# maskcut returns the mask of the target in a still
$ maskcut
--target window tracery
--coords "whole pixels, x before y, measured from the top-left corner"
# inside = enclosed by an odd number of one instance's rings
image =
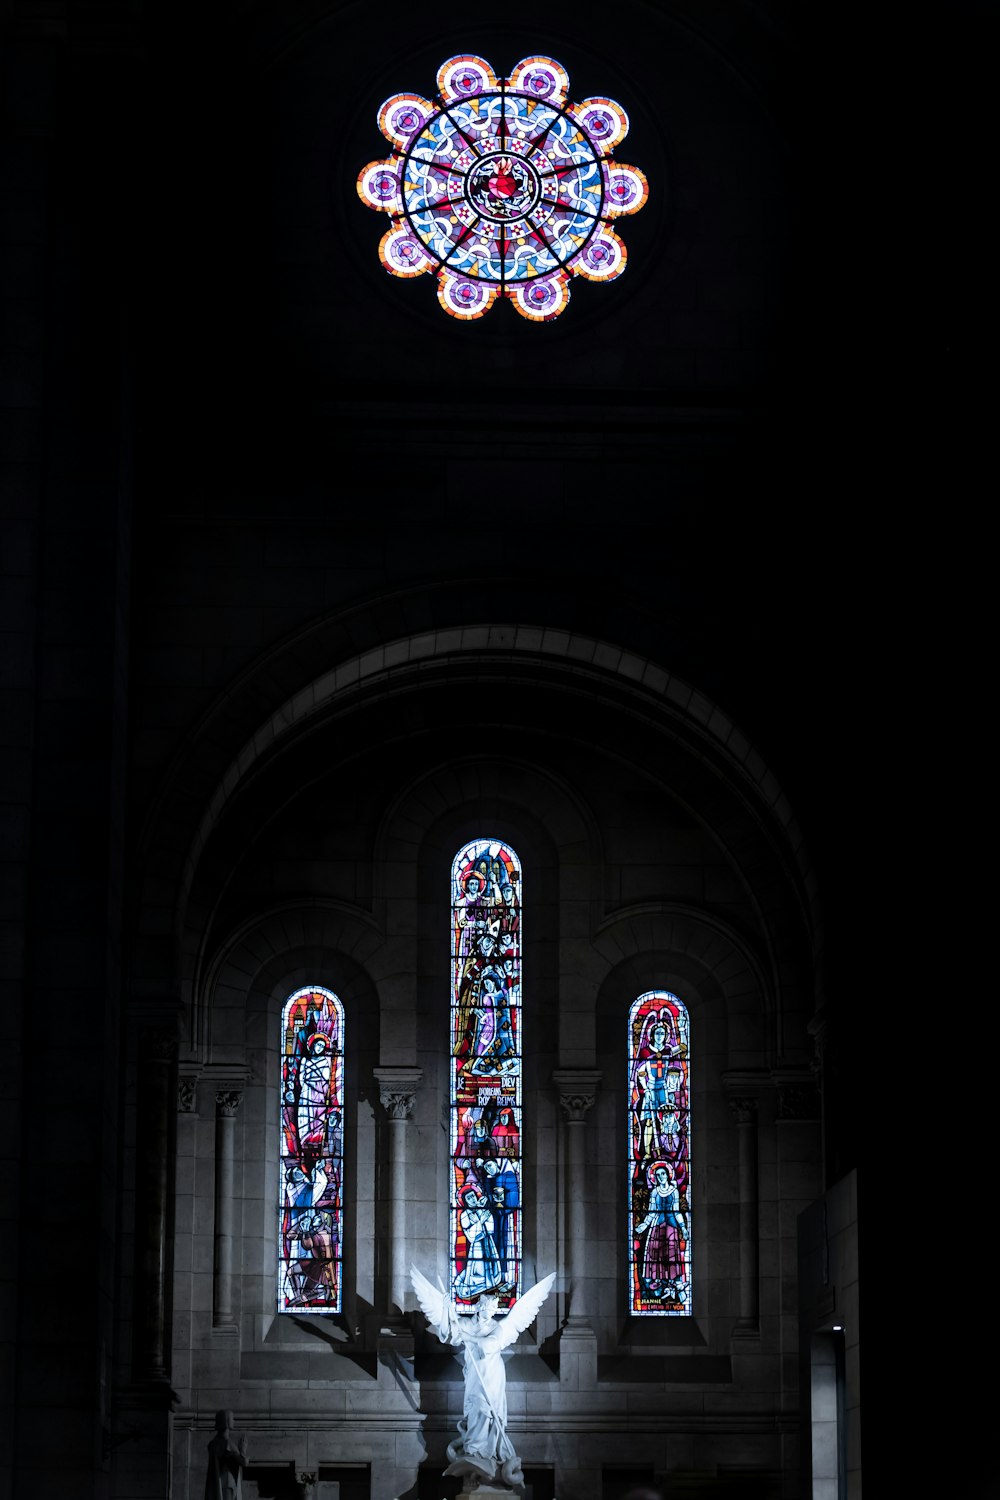
[[[628,115],[617,101],[601,96],[570,103],[568,73],[557,60],[544,56],[527,56],[503,80],[481,56],[461,55],[449,59],[439,68],[437,102],[409,92],[392,95],[378,110],[378,126],[394,149],[388,158],[369,163],[358,176],[357,191],[365,205],[388,214],[392,222],[378,247],[383,266],[392,275],[408,279],[435,270],[440,304],[450,315],[463,320],[480,319],[501,295],[528,321],[547,322],[561,314],[569,302],[571,277],[608,282],[624,272],[628,253],[612,221],[640,210],[649,194],[647,181],[640,169],[613,161],[612,153],[629,131]]]

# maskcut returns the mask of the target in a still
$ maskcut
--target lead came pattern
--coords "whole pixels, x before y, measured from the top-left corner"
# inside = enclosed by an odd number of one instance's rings
[[[383,265],[392,276],[411,277],[436,269],[439,301],[448,313],[463,320],[481,318],[500,294],[530,321],[550,321],[567,307],[570,279],[578,274],[589,280],[613,280],[626,269],[626,249],[610,221],[639,211],[648,197],[648,184],[640,169],[614,162],[611,154],[629,131],[628,115],[617,101],[597,96],[578,105],[568,102],[568,73],[555,59],[538,55],[521,60],[508,79],[498,79],[488,61],[469,54],[449,59],[438,72],[439,97],[436,103],[409,92],[390,97],[378,111],[379,128],[395,149],[388,159],[369,163],[358,176],[358,193],[366,206],[388,213],[393,223],[379,246]]]
[[[340,1312],[342,1299],[343,1181],[343,1004],[333,992],[318,986],[297,990],[287,1001],[282,1011],[281,1052],[281,1204],[279,1212],[278,1311],[302,1314]]]
[[[457,1310],[471,1311],[482,1294],[495,1291],[502,1310],[508,1309],[519,1295],[521,1271],[521,914],[522,892],[520,863],[510,846],[498,840],[476,839],[460,849],[452,864],[451,967],[451,1288]]]
[[[689,1076],[690,1058],[689,1017],[683,1002],[667,991],[654,990],[641,995],[630,1008],[628,1036],[629,1242],[630,1307],[634,1315],[682,1316],[691,1314],[690,1110]]]

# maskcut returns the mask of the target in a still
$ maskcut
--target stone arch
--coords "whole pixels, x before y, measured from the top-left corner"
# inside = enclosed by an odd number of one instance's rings
[[[620,998],[630,986],[638,994],[649,988],[671,988],[674,984],[694,983],[698,993],[719,997],[727,1027],[726,1067],[762,1066],[774,1061],[773,1017],[777,998],[769,981],[768,965],[744,937],[715,915],[678,903],[649,904],[617,911],[602,924],[593,946],[608,963],[608,974],[599,992],[598,1006],[606,1006],[609,992]],[[743,1016],[756,1028],[760,1040],[749,1058],[744,1047],[736,1058],[730,1052],[729,1025]]]
[[[558,660],[578,677],[591,679],[596,689],[602,677],[615,679],[664,713],[668,720],[682,721],[712,748],[725,768],[767,806],[785,832],[792,850],[799,852],[803,839],[790,804],[772,771],[725,712],[700,691],[655,662],[616,645],[565,630],[514,624],[466,626],[431,632],[377,646],[355,656],[324,673],[286,699],[263,719],[239,748],[222,771],[206,803],[186,861],[192,865],[224,807],[262,756],[271,753],[286,737],[299,731],[335,700],[384,683],[392,676],[433,660],[447,667],[486,654]]]
[[[177,942],[190,953],[177,980],[183,985],[194,982],[196,965],[190,957],[191,931],[204,924],[204,910],[193,919],[187,905],[195,875],[210,838],[266,766],[332,712],[347,713],[380,694],[420,686],[432,671],[495,669],[506,663],[519,680],[554,671],[571,690],[593,694],[596,701],[618,696],[657,733],[663,733],[689,747],[693,761],[706,765],[764,835],[790,879],[811,930],[814,952],[819,940],[815,908],[815,884],[794,814],[772,773],[732,721],[705,696],[651,660],[592,638],[544,627],[484,626],[435,631],[369,649],[326,671],[257,721],[257,726],[224,765],[227,734],[218,734],[221,703],[189,745],[187,773],[178,766],[162,791],[156,813],[144,833],[145,877],[140,898],[141,953],[163,975],[165,950]],[[236,731],[246,711],[232,718]],[[195,780],[202,786],[201,796],[194,795]]]
[[[546,795],[546,826],[555,848],[569,852],[584,845],[596,854],[600,847],[600,832],[592,815],[572,789],[549,769],[537,767],[516,755],[504,755],[502,765],[496,756],[465,754],[421,777],[418,782],[403,785],[386,811],[375,852],[376,863],[381,866],[396,855],[395,841],[407,840],[404,852],[411,852],[423,843],[446,812],[472,804],[487,809],[519,802],[522,807],[531,804],[531,796],[511,796],[509,772],[537,789],[544,787]],[[408,833],[403,833],[403,824],[408,825]]]
[[[366,913],[337,902],[315,898],[307,904],[290,901],[266,908],[247,917],[204,962],[200,980],[194,991],[189,1033],[192,1051],[211,1064],[214,1060],[212,1022],[217,1006],[239,1006],[250,988],[258,986],[262,975],[283,970],[290,953],[299,955],[299,966],[305,971],[311,963],[327,963],[331,955],[343,956],[374,984],[373,966],[376,962],[381,933],[375,921]]]

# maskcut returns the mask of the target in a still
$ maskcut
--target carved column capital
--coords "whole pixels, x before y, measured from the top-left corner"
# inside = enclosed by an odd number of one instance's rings
[[[178,1044],[176,1028],[169,1025],[143,1025],[140,1034],[140,1050],[145,1057],[159,1062],[170,1063],[176,1058]]]
[[[818,1088],[816,1082],[783,1084],[778,1086],[776,1117],[780,1121],[790,1120],[811,1121],[818,1120],[820,1115],[820,1102]]]
[[[596,1093],[592,1092],[569,1091],[561,1090],[559,1097],[560,1106],[568,1123],[582,1122],[595,1103]]]
[[[182,1113],[192,1113],[195,1109],[197,1081],[196,1077],[192,1075],[182,1075],[178,1080],[178,1111]]]
[[[748,1069],[733,1069],[723,1074],[722,1080],[730,1110],[739,1125],[749,1125],[756,1122],[761,1096],[769,1094],[774,1082],[772,1074],[766,1070]]]
[[[381,1067],[373,1070],[379,1089],[380,1101],[390,1119],[406,1121],[411,1120],[418,1087],[422,1079],[422,1070],[418,1068],[400,1067]]]
[[[415,1102],[415,1089],[403,1089],[397,1086],[380,1084],[380,1100],[390,1119],[410,1121],[412,1114]]]
[[[231,1118],[235,1116],[243,1100],[243,1091],[236,1089],[228,1089],[216,1091],[216,1102],[218,1114],[224,1118]]]
[[[595,1102],[602,1078],[601,1072],[593,1069],[561,1069],[553,1072],[552,1079],[558,1093],[560,1106],[568,1123],[578,1123],[583,1121]]]

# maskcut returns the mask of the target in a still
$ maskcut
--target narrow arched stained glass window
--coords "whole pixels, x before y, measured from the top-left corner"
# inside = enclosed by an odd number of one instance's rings
[[[602,96],[571,103],[566,68],[549,56],[528,56],[518,63],[508,78],[498,78],[489,62],[473,54],[449,58],[438,71],[436,101],[409,92],[393,95],[378,109],[378,127],[394,149],[388,158],[369,163],[358,176],[357,191],[365,205],[388,214],[392,222],[378,246],[383,266],[393,276],[412,279],[432,270],[437,274],[439,303],[450,315],[465,320],[482,318],[500,295],[530,322],[548,322],[562,313],[569,301],[571,279],[578,275],[590,281],[612,281],[626,269],[626,248],[611,222],[642,208],[649,190],[641,170],[612,160],[612,152],[627,136],[630,120],[620,103]]]
[[[481,838],[466,844],[454,858],[451,873],[451,1286],[456,1308],[471,1311],[482,1294],[496,1292],[502,1311],[510,1307],[519,1295],[521,1271],[521,1018],[522,887],[520,862],[505,842]]]
[[[690,1063],[689,1017],[683,1001],[663,989],[643,993],[630,1008],[628,1027],[628,1106],[629,1174],[628,1183],[630,1312],[636,1315],[678,1316],[691,1314]]]
[[[280,1155],[281,1188],[278,1255],[278,1312],[313,1314],[340,1312],[342,1303],[344,1054],[344,1012],[341,1000],[328,989],[313,985],[293,992],[283,1007],[281,1022],[281,1132]]]

